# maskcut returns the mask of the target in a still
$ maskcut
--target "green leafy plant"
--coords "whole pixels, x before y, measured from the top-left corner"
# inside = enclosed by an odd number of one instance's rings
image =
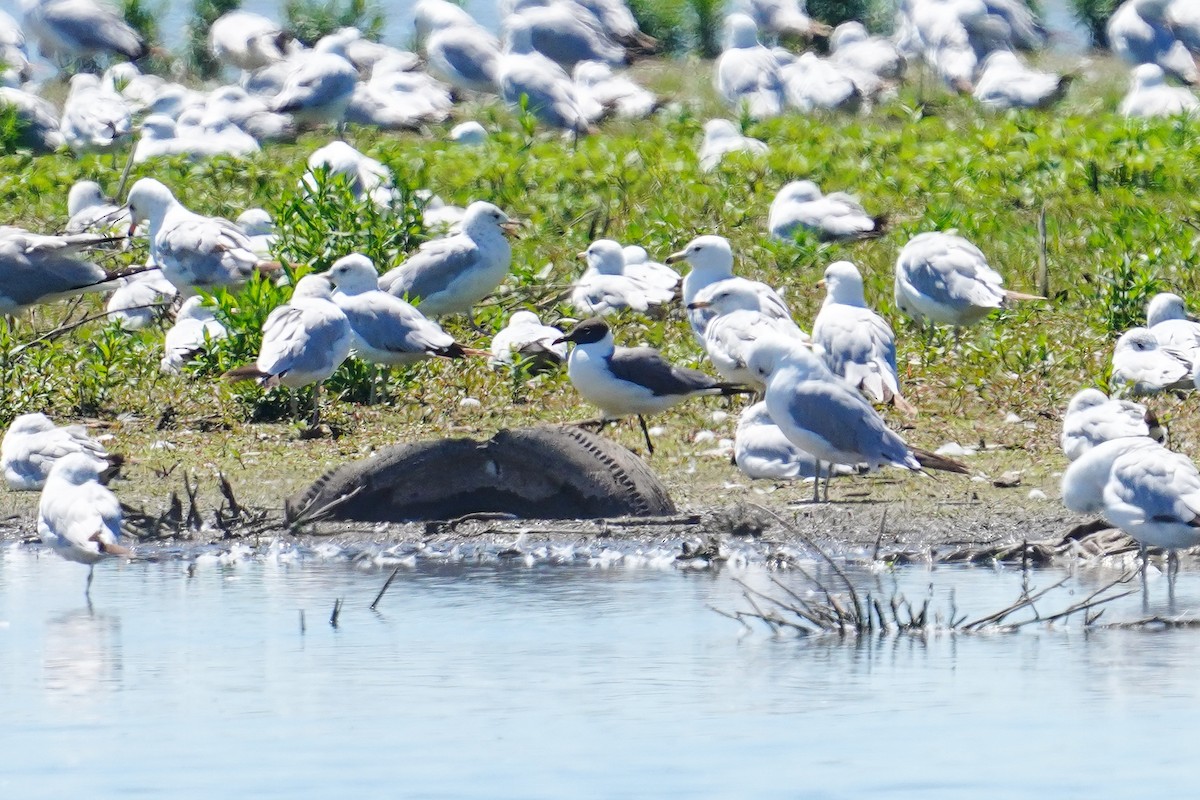
[[[1107,22],[1120,3],[1120,0],[1071,0],[1071,4],[1080,20],[1087,28],[1091,34],[1094,42],[1099,45],[1107,44],[1106,30]]]
[[[287,30],[299,41],[310,46],[324,36],[344,27],[356,27],[368,38],[378,38],[384,24],[383,10],[368,0],[287,0],[284,9]]]
[[[186,55],[189,66],[199,77],[207,79],[216,75],[220,67],[208,50],[208,37],[212,24],[223,15],[241,7],[241,0],[195,0],[193,4],[192,16],[187,26],[186,39]]]

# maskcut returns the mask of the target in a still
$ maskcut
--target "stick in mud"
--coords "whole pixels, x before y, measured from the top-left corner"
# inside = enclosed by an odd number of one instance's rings
[[[336,598],[330,618],[330,625],[337,630],[338,627],[338,622],[343,602],[341,598]]]

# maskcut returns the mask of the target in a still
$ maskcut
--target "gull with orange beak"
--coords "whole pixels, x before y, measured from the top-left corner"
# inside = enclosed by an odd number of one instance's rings
[[[222,218],[206,216],[190,211],[176,199],[168,187],[154,179],[144,178],[137,181],[130,190],[127,203],[131,220],[129,235],[133,236],[138,225],[144,222],[149,225],[150,255],[166,279],[176,287],[183,296],[195,294],[197,288],[211,289],[216,287],[241,285],[256,273],[272,272],[280,268],[279,263],[265,260],[255,252],[247,235],[231,221]]]

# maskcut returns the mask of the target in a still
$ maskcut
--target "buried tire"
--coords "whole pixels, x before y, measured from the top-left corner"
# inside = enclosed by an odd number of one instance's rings
[[[451,519],[474,513],[503,513],[530,519],[577,519],[626,516],[663,516],[676,513],[666,489],[640,458],[616,443],[572,426],[542,426],[500,431],[489,440],[447,439],[393,446],[379,451],[374,457],[332,469],[304,491],[289,498],[284,506],[289,524],[320,520],[399,521]]]

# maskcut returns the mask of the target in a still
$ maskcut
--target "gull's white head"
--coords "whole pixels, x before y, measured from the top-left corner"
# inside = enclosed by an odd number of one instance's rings
[[[830,40],[830,50],[835,53],[841,48],[856,43],[869,40],[869,33],[863,24],[857,21],[850,21],[840,24],[834,31]]]
[[[213,319],[214,315],[212,309],[204,305],[206,298],[197,295],[189,298],[183,303],[176,314],[176,321],[185,320],[204,320]]]
[[[578,254],[581,258],[585,259],[589,267],[602,274],[611,275],[617,275],[622,274],[625,264],[624,252],[620,244],[610,239],[602,239],[591,243],[585,252]]]
[[[705,143],[709,143],[726,140],[739,139],[742,135],[737,127],[732,121],[721,118],[708,120],[704,126]]]
[[[541,326],[541,320],[535,312],[527,310],[521,310],[513,313],[509,318],[507,326],[511,328],[522,327]]]
[[[1135,89],[1143,89],[1155,87],[1163,85],[1165,80],[1165,74],[1162,68],[1156,64],[1141,64],[1132,70],[1132,87]]]
[[[826,303],[835,303],[860,307],[865,306],[865,301],[863,281],[861,274],[854,264],[848,261],[838,261],[829,265],[824,272],[823,281],[827,292]]]
[[[768,383],[774,373],[785,366],[793,366],[798,368],[804,373],[819,372],[823,366],[809,344],[803,341],[779,336],[767,336],[754,343],[746,361],[747,368],[761,383]]]
[[[1153,332],[1143,327],[1137,327],[1125,332],[1118,340],[1114,349],[1114,356],[1126,354],[1155,352],[1159,349],[1159,344]]]
[[[248,236],[266,236],[274,233],[274,223],[269,213],[261,208],[252,208],[244,211],[237,219],[236,223]]]
[[[791,181],[779,190],[776,201],[809,202],[822,198],[822,192],[815,182],[809,180]]]
[[[329,278],[324,274],[310,274],[304,276],[297,282],[291,300],[304,299],[323,299],[330,300],[332,296],[332,288]]]
[[[53,430],[58,426],[44,414],[40,413],[32,413],[18,416],[12,422],[8,430],[8,435],[17,434],[33,434]]]
[[[699,292],[688,305],[688,310],[710,308],[721,316],[740,310],[761,311],[760,295],[752,285],[739,281],[719,281],[707,286]]]
[[[462,231],[473,238],[476,234],[501,230],[512,221],[500,208],[489,202],[483,201],[474,201],[466,208],[461,226]]]
[[[47,477],[47,484],[54,482],[64,482],[72,485],[79,486],[99,480],[100,470],[104,462],[100,461],[94,456],[84,453],[70,453],[56,460]]]
[[[1089,388],[1080,391],[1074,395],[1068,405],[1065,416],[1070,416],[1081,412],[1085,410],[1103,405],[1109,401],[1109,397],[1099,390],[1094,388]]]
[[[310,155],[307,162],[308,170],[315,170],[323,166],[331,173],[340,174],[351,174],[357,171],[359,165],[366,156],[342,140],[335,140],[319,148]]]
[[[714,280],[732,276],[733,256],[729,242],[725,238],[715,235],[704,235],[694,239],[682,250],[667,257],[666,264],[672,264],[683,260],[691,265],[692,271]]]
[[[177,202],[170,189],[160,182],[151,178],[141,178],[133,185],[128,195],[127,204],[132,222],[129,233],[133,235],[136,225],[148,221],[153,236],[169,209]]]
[[[727,16],[725,20],[726,49],[734,49],[753,48],[759,44],[757,35],[758,31],[756,23],[750,16],[740,13],[735,13]]]
[[[472,120],[458,124],[450,131],[449,138],[454,142],[461,145],[482,145],[488,140],[488,131],[478,122]]]
[[[1152,327],[1166,320],[1187,320],[1188,316],[1183,298],[1173,293],[1158,293],[1150,302],[1147,307],[1147,326]]]
[[[577,64],[572,74],[573,79],[576,84],[588,87],[593,87],[613,77],[613,71],[606,63],[598,61],[584,61]]]
[[[649,255],[645,248],[639,245],[628,245],[623,248],[624,258],[626,265],[637,264],[644,264],[649,262]]]
[[[86,209],[92,208],[103,205],[107,202],[99,184],[93,181],[78,181],[69,190],[67,203],[69,216],[73,216]]]
[[[334,262],[328,273],[328,278],[343,294],[352,295],[378,289],[378,273],[372,261],[366,256],[359,254],[350,254]]]

